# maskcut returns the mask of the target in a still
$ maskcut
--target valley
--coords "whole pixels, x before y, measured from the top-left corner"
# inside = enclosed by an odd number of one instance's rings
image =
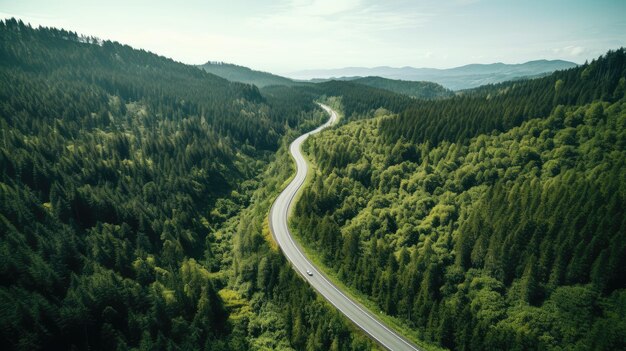
[[[447,70],[384,67],[302,71],[299,80],[220,61],[195,66],[120,43],[54,27],[34,27],[16,18],[0,21],[0,343],[8,350],[519,350],[616,350],[626,348],[626,141],[626,49],[611,49],[582,65],[562,60],[536,60],[521,64],[470,64]]]

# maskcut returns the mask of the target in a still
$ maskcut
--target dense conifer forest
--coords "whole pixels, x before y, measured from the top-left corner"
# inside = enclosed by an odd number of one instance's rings
[[[354,83],[361,84],[394,92],[400,94],[406,95],[414,98],[423,99],[434,99],[447,98],[453,96],[454,92],[434,82],[397,80],[389,79],[378,77],[362,77],[350,81]]]
[[[198,67],[208,72],[231,81],[252,84],[260,88],[279,85],[290,86],[300,84],[290,79],[275,75],[267,72],[257,71],[246,67],[222,62],[209,62],[198,66]]]
[[[384,313],[397,317],[420,338],[456,350],[545,350],[578,349],[616,350],[626,348],[626,214],[626,145],[625,50],[612,51],[589,64],[543,78],[484,87],[448,100],[409,102],[399,99],[382,106],[401,113],[392,115],[370,96],[344,94],[342,99],[348,117],[343,126],[316,136],[304,144],[317,169],[295,208],[293,223],[302,240],[338,278],[356,292],[366,295]]]
[[[269,234],[267,216],[271,203],[293,172],[287,143],[328,118],[312,101],[327,100],[343,110],[340,126],[309,139],[305,147],[315,171],[294,210],[292,225],[305,245],[348,287],[367,298],[381,311],[396,318],[417,338],[445,348],[464,350],[499,349],[523,350],[626,349],[626,97],[625,49],[615,50],[585,65],[542,78],[489,85],[441,99],[422,100],[353,82],[338,81],[292,86],[257,86],[229,81],[191,66],[121,44],[54,28],[35,28],[11,18],[0,23],[0,344],[9,350],[65,349],[130,350],[369,350],[377,347],[308,286],[291,268]]]
[[[284,143],[291,136],[320,123],[326,116],[299,92],[262,95],[255,86],[230,82],[192,67],[117,43],[56,29],[34,28],[12,19],[0,23],[0,343],[5,350],[131,349],[152,350],[371,349],[371,343],[352,328],[293,273],[280,254],[268,244],[262,230],[266,202],[289,175],[289,162],[268,168],[277,155],[285,160]]]

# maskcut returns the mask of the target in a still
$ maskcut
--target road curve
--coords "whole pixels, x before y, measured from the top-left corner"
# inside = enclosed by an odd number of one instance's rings
[[[288,228],[288,218],[294,198],[305,181],[308,170],[308,166],[301,152],[301,146],[308,136],[319,132],[337,121],[337,113],[326,105],[318,104],[331,116],[327,122],[311,132],[306,133],[294,140],[290,146],[290,152],[296,163],[297,170],[294,178],[279,195],[272,206],[269,218],[270,230],[281,249],[296,271],[300,273],[309,284],[361,329],[383,346],[390,350],[402,350],[421,351],[418,348],[397,334],[371,314],[367,309],[345,295],[320,272],[306,256],[299,246],[294,240]],[[307,274],[307,270],[313,274]]]

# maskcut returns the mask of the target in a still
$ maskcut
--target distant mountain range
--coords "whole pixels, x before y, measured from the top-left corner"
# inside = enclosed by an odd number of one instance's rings
[[[209,61],[206,64],[197,66],[208,72],[231,81],[253,84],[260,88],[275,85],[291,86],[298,85],[304,85],[328,81],[328,79],[324,79],[308,81],[296,81],[266,72],[258,71],[242,66],[226,63]],[[451,90],[445,88],[439,84],[431,82],[394,80],[380,77],[346,77],[338,80],[348,80],[355,83],[386,90],[416,98],[423,98],[428,99],[446,97],[450,96],[454,94]]]
[[[290,77],[300,80],[322,80],[331,79],[352,80],[356,77],[376,76],[390,79],[410,81],[428,81],[440,84],[446,88],[454,90],[459,90],[472,88],[487,84],[519,79],[537,77],[548,74],[558,70],[563,70],[576,67],[576,63],[560,60],[537,60],[519,64],[506,64],[502,63],[484,64],[471,64],[454,68],[444,69],[404,67],[398,68],[384,66],[371,68],[361,67],[350,67],[337,69],[306,70],[290,73]]]
[[[258,71],[246,67],[228,63],[210,61],[198,67],[208,72],[231,81],[253,84],[261,88],[272,85],[279,85],[290,86],[322,82],[332,80],[346,80],[418,98],[432,98],[443,97],[451,95],[453,90],[471,89],[479,86],[513,80],[538,77],[549,74],[555,71],[576,67],[576,63],[560,60],[537,60],[519,64],[506,64],[502,63],[484,64],[471,64],[449,69],[419,68],[407,67],[397,68],[384,66],[375,68],[353,67],[337,69],[299,71],[291,74],[296,79],[292,79],[266,72]]]

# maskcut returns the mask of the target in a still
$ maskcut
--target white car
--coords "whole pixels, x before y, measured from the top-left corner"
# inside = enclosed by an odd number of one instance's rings
[[[309,270],[307,269],[306,271],[307,275],[312,276],[313,276],[313,273]]]

